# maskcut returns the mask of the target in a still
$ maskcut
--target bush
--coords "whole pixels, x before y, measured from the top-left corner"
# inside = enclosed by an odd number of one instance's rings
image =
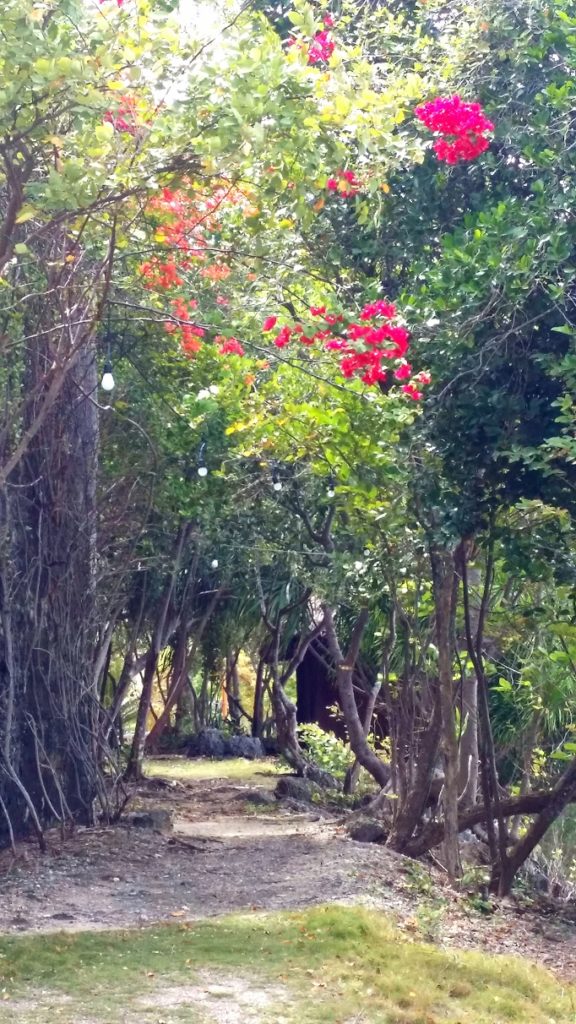
[[[298,731],[301,743],[306,750],[311,760],[319,767],[329,772],[337,779],[343,779],[347,770],[353,762],[354,756],[348,743],[345,743],[333,734],[325,731],[314,723],[299,725]]]

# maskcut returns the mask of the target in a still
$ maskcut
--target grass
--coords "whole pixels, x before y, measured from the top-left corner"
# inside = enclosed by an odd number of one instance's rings
[[[174,924],[122,932],[103,932],[0,938],[0,1020],[5,1024],[44,1024],[55,1019],[65,1024],[164,1024],[218,1021],[218,999],[208,1003],[190,1002],[159,1011],[154,996],[176,985],[204,985],[205,971],[224,988],[240,977],[275,994],[274,1001],[248,1020],[271,1024],[431,1024],[576,1024],[576,990],[563,986],[540,968],[514,959],[453,952],[406,941],[382,915],[359,908],[329,906],[296,913],[244,914],[190,924]],[[279,997],[278,985],[286,989]]]
[[[147,776],[190,781],[208,779],[225,779],[246,781],[251,780],[256,786],[263,776],[276,777],[282,770],[273,758],[252,761],[240,758],[236,759],[214,760],[202,758],[192,758],[173,756],[168,756],[163,758],[150,758],[145,761],[145,772]]]

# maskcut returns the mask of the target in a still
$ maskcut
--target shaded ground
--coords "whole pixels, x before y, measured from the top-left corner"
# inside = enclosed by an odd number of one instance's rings
[[[280,808],[253,808],[240,798],[247,788],[273,789],[278,777],[272,764],[180,762],[174,760],[152,765],[154,776],[134,794],[134,807],[170,808],[174,822],[173,833],[130,827],[79,829],[63,841],[56,831],[49,836],[49,853],[41,856],[32,843],[21,846],[16,863],[7,852],[0,861],[0,932],[17,933],[125,928],[156,922],[188,922],[232,911],[295,909],[327,903],[359,904],[383,910],[394,917],[407,937],[427,938],[444,945],[519,954],[551,968],[567,979],[576,979],[576,927],[558,911],[548,916],[513,901],[502,902],[494,913],[484,916],[470,901],[446,888],[441,873],[416,865],[378,846],[359,844],[348,838],[338,818],[326,819],[315,810],[303,814]]]

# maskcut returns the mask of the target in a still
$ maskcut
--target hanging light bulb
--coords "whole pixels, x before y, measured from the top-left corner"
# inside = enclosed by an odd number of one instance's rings
[[[274,492],[278,492],[282,491],[282,483],[278,477],[277,471],[273,471],[272,476],[272,484]]]
[[[205,463],[204,456],[204,452],[206,447],[206,443],[202,442],[199,449],[198,456],[198,464],[197,473],[199,477],[203,478],[208,475],[208,469]]]
[[[218,559],[214,558],[211,562],[211,568],[215,570],[216,569],[219,567],[219,563]]]
[[[327,494],[327,498],[335,498],[335,479],[331,474],[328,479]]]
[[[112,363],[108,360],[104,363],[103,374],[101,381],[101,386],[104,391],[111,392],[115,386],[115,382],[112,371]]]

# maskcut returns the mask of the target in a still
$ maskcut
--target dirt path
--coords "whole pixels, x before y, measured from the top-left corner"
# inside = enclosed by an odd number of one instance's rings
[[[396,917],[408,935],[432,938],[445,944],[523,955],[570,978],[576,979],[576,926],[560,916],[543,917],[508,901],[486,918],[446,888],[441,875],[425,868],[415,874],[411,863],[381,847],[350,841],[337,818],[325,819],[316,812],[298,813],[281,807],[253,808],[243,798],[248,788],[272,789],[278,776],[257,771],[244,779],[209,778],[166,782],[153,778],[136,792],[133,803],[140,809],[169,808],[175,825],[172,833],[134,827],[79,829],[63,842],[56,831],[50,835],[49,854],[41,856],[32,844],[22,845],[15,863],[6,852],[0,862],[0,931],[16,933],[123,928],[160,921],[191,920],[236,910],[301,908],[321,903],[360,903],[382,909]]]

